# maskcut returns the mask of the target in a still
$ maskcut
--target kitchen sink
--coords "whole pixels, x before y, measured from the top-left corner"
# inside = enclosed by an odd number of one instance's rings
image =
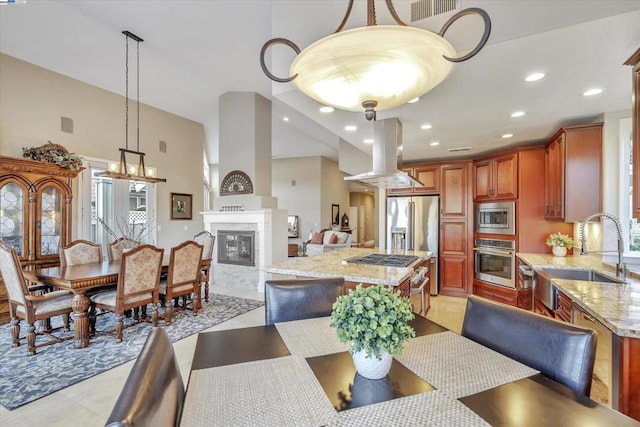
[[[545,272],[553,279],[564,279],[579,280],[614,283],[622,283],[621,281],[604,275],[596,271],[588,269],[561,269],[545,268],[541,270]]]
[[[536,283],[535,292],[536,296],[545,306],[551,310],[557,309],[556,300],[556,289],[551,282],[554,279],[564,279],[614,283],[623,283],[622,281],[612,278],[590,269],[564,269],[545,268],[536,270]]]

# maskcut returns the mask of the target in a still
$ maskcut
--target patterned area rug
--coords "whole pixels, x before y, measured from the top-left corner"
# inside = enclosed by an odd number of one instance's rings
[[[109,313],[98,316],[96,328],[98,332],[91,340],[91,344],[85,349],[73,349],[73,340],[38,348],[36,356],[27,356],[26,340],[22,340],[20,347],[12,348],[10,328],[9,324],[0,326],[0,404],[6,408],[11,410],[122,364],[137,357],[152,327],[150,323],[141,323],[124,329],[123,343],[117,344],[114,336],[100,331],[113,331],[115,323],[113,314]],[[203,309],[194,317],[191,311],[174,313],[172,323],[168,328],[161,319],[158,327],[165,327],[172,342],[179,340],[264,305],[263,301],[258,301],[217,294],[211,294],[209,303],[203,301]],[[57,336],[73,335],[73,325],[70,333],[63,333],[61,329],[53,333]],[[54,327],[63,324],[59,316],[52,321]],[[36,344],[47,341],[48,337],[38,336]],[[125,317],[125,326],[132,323],[132,319]],[[26,332],[22,321],[21,337]]]

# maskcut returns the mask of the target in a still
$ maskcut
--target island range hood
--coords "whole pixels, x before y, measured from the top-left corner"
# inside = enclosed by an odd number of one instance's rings
[[[402,126],[397,118],[391,118],[373,122],[373,171],[343,178],[346,181],[358,181],[379,188],[392,188],[423,187],[423,184],[406,173],[400,170],[402,163]]]

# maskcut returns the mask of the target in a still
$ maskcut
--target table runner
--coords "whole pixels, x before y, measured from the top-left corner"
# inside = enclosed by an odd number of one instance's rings
[[[348,351],[349,346],[340,342],[337,337],[335,329],[330,327],[330,317],[323,317],[280,323],[276,323],[277,330],[292,355],[296,355],[302,357],[312,357],[341,352]]]
[[[456,399],[483,391],[539,373],[531,368],[453,332],[449,331],[441,333],[418,337],[407,342],[401,356],[395,358],[430,384]]]
[[[335,417],[336,413],[308,365],[303,358],[296,356],[287,356],[278,358],[192,371],[190,377],[180,426],[235,425],[260,425],[267,426],[304,425],[313,426],[326,425]]]

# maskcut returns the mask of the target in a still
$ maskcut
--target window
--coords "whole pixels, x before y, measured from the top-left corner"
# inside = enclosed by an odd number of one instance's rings
[[[139,227],[143,224],[155,223],[156,217],[156,190],[153,184],[134,181],[117,180],[105,177],[99,177],[95,174],[107,169],[107,161],[87,160],[84,165],[86,169],[82,171],[79,190],[78,238],[92,241],[103,245],[103,255],[107,254],[105,245],[115,239],[98,222],[97,217],[102,219],[119,238],[123,235],[118,224],[126,224],[131,227]],[[156,235],[155,228],[141,240],[146,243],[156,244]]]
[[[628,243],[625,252],[626,255],[636,256],[640,257],[640,225],[637,219],[633,217],[632,211],[633,207],[632,195],[633,191],[632,187],[633,183],[632,174],[632,149],[631,118],[620,119],[620,136],[622,148],[621,152],[623,157],[621,171],[622,169],[621,186],[622,190],[621,199],[621,222],[623,226],[623,233],[624,241]]]

